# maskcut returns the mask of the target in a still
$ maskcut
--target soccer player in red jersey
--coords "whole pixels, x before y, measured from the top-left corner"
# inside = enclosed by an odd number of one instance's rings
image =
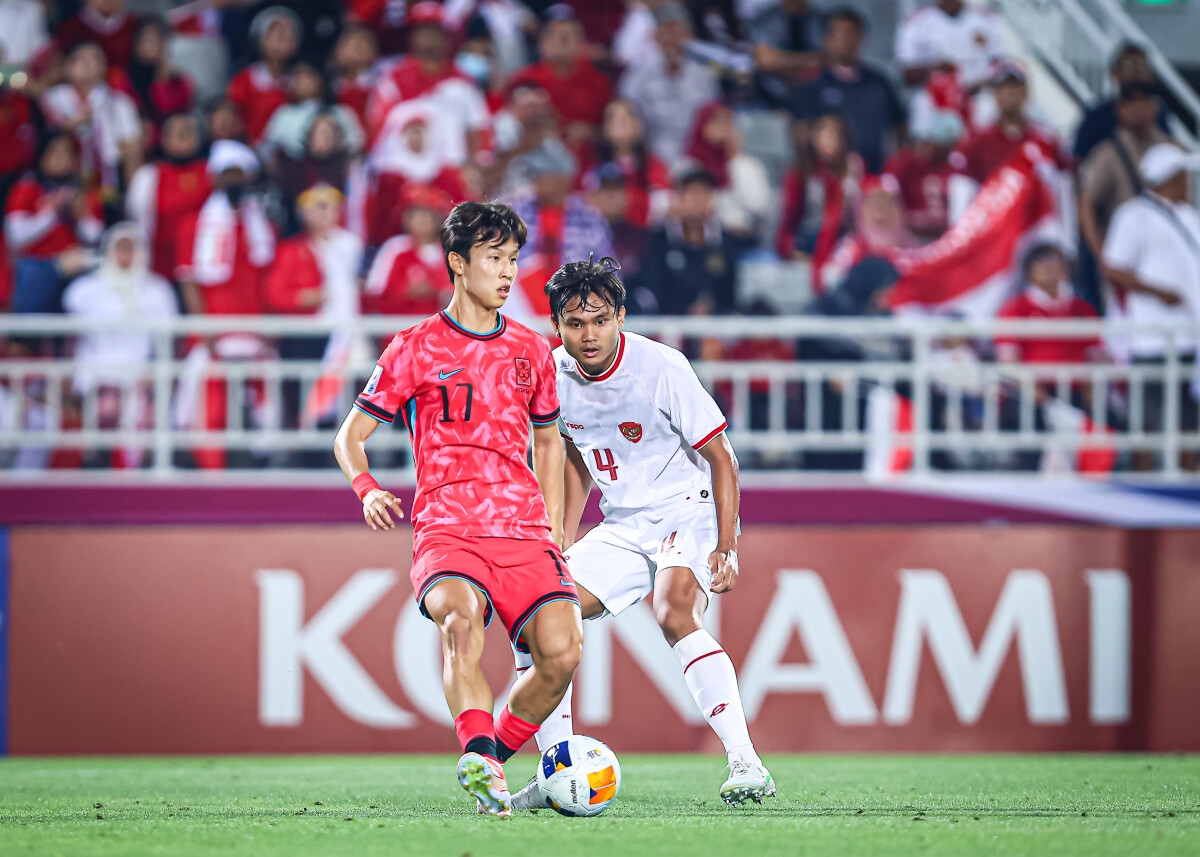
[[[508,816],[511,802],[501,764],[534,734],[563,697],[580,658],[582,630],[577,590],[561,554],[565,456],[557,425],[559,411],[554,364],[546,338],[498,313],[513,288],[518,253],[526,238],[525,223],[506,205],[465,202],[455,207],[442,226],[441,241],[455,293],[445,310],[393,338],[337,435],[334,454],[362,502],[364,517],[372,529],[392,529],[403,515],[399,500],[369,476],[365,442],[380,422],[392,422],[398,414],[410,432],[418,481],[413,505],[414,557],[411,578],[420,610],[438,626],[443,644],[445,693],[464,752],[458,763],[459,782],[491,815]],[[498,614],[517,650],[530,653],[534,665],[514,684],[507,706],[493,725],[493,696],[480,667],[485,626]],[[532,423],[533,470],[526,463]]]

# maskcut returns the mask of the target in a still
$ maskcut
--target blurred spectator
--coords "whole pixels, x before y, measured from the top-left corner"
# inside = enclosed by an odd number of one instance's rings
[[[1188,202],[1190,174],[1200,170],[1200,160],[1169,142],[1153,145],[1140,159],[1139,172],[1145,190],[1122,204],[1114,214],[1103,247],[1103,271],[1122,296],[1121,315],[1134,324],[1146,324],[1200,321],[1200,212]],[[1162,362],[1166,346],[1163,334],[1143,333],[1134,336],[1127,350],[1135,362]],[[1177,342],[1181,354],[1193,355],[1197,344],[1190,336]],[[1147,421],[1147,430],[1162,431],[1161,413],[1156,413],[1153,428]],[[1195,406],[1181,409],[1192,419],[1191,429],[1195,429]]]
[[[842,116],[855,149],[863,158],[869,171],[879,172],[888,153],[897,147],[904,130],[905,112],[891,83],[882,73],[862,63],[861,52],[865,21],[852,7],[841,7],[828,15],[824,43],[824,67],[814,81],[801,90],[794,109],[798,119],[808,121],[824,113],[835,112]]]
[[[639,198],[637,191],[631,187],[627,174],[618,163],[609,162],[600,165],[588,173],[588,201],[606,219],[612,239],[613,256],[621,266],[622,277],[627,280],[634,278],[639,272],[648,234],[645,222],[636,220],[631,216],[632,200]],[[665,203],[670,204],[669,196]]]
[[[976,88],[987,79],[989,64],[1003,52],[1003,40],[997,19],[980,4],[969,4],[963,0],[936,0],[936,2],[920,8],[898,26],[895,38],[895,56],[903,71],[905,83],[910,86],[922,86],[935,72],[955,73],[967,91]]]
[[[261,142],[267,125],[274,111],[289,101],[290,85],[287,75],[289,65],[298,52],[302,35],[300,20],[291,10],[273,5],[257,15],[251,24],[250,35],[256,45],[260,59],[232,77],[226,92],[226,99],[235,106],[243,123],[248,139],[254,146]]]
[[[444,4],[448,26],[464,31],[466,42],[476,39],[481,27],[487,31],[501,75],[506,75],[526,66],[528,62],[528,34],[536,32],[538,21],[530,6],[518,0],[449,0]]]
[[[259,150],[265,152],[264,160],[273,162],[275,153],[281,152],[294,161],[303,155],[309,130],[316,116],[322,113],[333,116],[341,126],[343,142],[351,153],[361,152],[364,144],[363,130],[354,111],[344,105],[332,104],[324,78],[318,69],[305,62],[299,62],[293,66],[291,74],[291,103],[283,104],[274,111],[263,133],[263,143]]]
[[[684,154],[688,158],[697,162],[713,175],[717,183],[715,202],[717,216],[725,229],[746,237],[756,238],[768,215],[771,201],[769,178],[765,167],[759,159],[742,151],[742,139],[732,110],[719,102],[712,102],[699,111]]]
[[[1027,71],[1022,63],[1011,59],[1002,59],[993,63],[989,81],[999,114],[995,124],[988,128],[971,133],[961,149],[965,159],[961,172],[981,186],[1014,152],[1031,139],[1050,152],[1058,153],[1060,168],[1067,166],[1060,141],[1053,131],[1032,123],[1027,116],[1028,94]]]
[[[486,21],[482,16],[476,15],[467,22],[458,51],[454,59],[455,68],[478,87],[485,96],[488,111],[498,110],[505,102],[507,78],[501,64],[497,61],[495,45]]]
[[[776,240],[777,251],[782,259],[812,259],[816,291],[821,292],[820,272],[840,238],[853,228],[860,183],[865,175],[865,167],[860,156],[849,150],[845,124],[838,114],[827,114],[814,122],[806,145],[798,147],[799,161],[785,176],[783,191],[783,209]]]
[[[744,240],[724,230],[716,216],[715,194],[716,178],[699,164],[685,162],[678,170],[674,179],[675,197],[670,216],[650,233],[635,288],[631,291],[641,311],[669,315],[727,315],[734,307],[737,262],[748,247]]]
[[[83,245],[96,246],[103,230],[103,211],[98,193],[84,191],[79,172],[78,146],[70,135],[59,134],[50,138],[43,147],[35,174],[22,179],[12,189],[7,200],[4,229],[8,250],[15,259],[14,289],[12,307],[14,312],[59,312],[64,273],[71,274],[73,252]]]
[[[564,3],[557,3],[547,10],[539,41],[540,62],[516,73],[515,82],[530,80],[544,88],[559,116],[564,143],[573,151],[579,151],[583,144],[596,138],[603,116],[604,107],[612,97],[612,88],[608,79],[598,72],[583,52],[584,42],[583,28],[573,9]]]
[[[606,221],[580,194],[571,193],[578,165],[573,156],[559,143],[548,141],[536,149],[522,156],[523,166],[533,183],[533,192],[513,198],[510,203],[528,226],[527,241],[521,252],[518,286],[534,314],[540,317],[549,312],[549,303],[542,290],[549,278],[562,264],[589,258],[589,254],[599,258],[614,255]]]
[[[626,12],[621,24],[613,39],[612,48],[612,58],[621,68],[628,68],[649,61],[654,61],[661,53],[655,38],[656,24],[654,9],[662,0],[630,0],[626,5]]]
[[[143,115],[157,129],[169,115],[190,110],[193,102],[194,88],[191,81],[172,66],[168,59],[168,46],[172,33],[166,23],[160,19],[150,18],[143,21],[138,29],[128,70],[130,81]]]
[[[0,65],[25,68],[49,42],[45,10],[40,0],[0,0]]]
[[[202,156],[199,122],[189,114],[175,114],[164,123],[161,142],[162,156],[138,169],[134,174],[125,201],[127,215],[148,238],[150,267],[156,274],[169,279],[175,277],[178,233],[183,220],[197,215],[211,192],[205,160]]]
[[[650,150],[665,163],[673,164],[680,158],[687,136],[694,124],[695,115],[703,105],[715,99],[719,94],[717,79],[709,67],[687,56],[685,47],[692,36],[691,18],[685,7],[675,0],[665,0],[655,9],[656,37],[661,53],[657,59],[628,69],[620,81],[620,96],[637,106],[645,122]]]
[[[253,150],[243,144],[223,139],[213,144],[207,167],[214,189],[198,214],[182,221],[179,232],[177,279],[189,314],[232,315],[258,315],[265,309],[265,277],[275,257],[275,233],[260,201],[247,192],[261,171]],[[201,424],[210,431],[226,427],[228,397],[224,378],[208,376],[207,367],[212,360],[237,361],[261,359],[271,353],[263,339],[254,333],[229,333],[208,341],[191,342],[176,407],[175,425],[186,430]],[[193,458],[201,469],[223,469],[227,463],[227,450],[214,448],[193,449]],[[246,396],[253,417],[260,420],[265,398],[262,382],[247,382]],[[241,413],[233,421],[241,427]]]
[[[37,136],[32,103],[20,90],[11,86],[7,78],[0,81],[0,140],[4,140],[4,145],[0,145],[0,205],[7,196],[9,188],[17,181],[24,172],[32,168],[36,162]]]
[[[62,53],[70,53],[80,45],[89,43],[98,45],[102,50],[109,67],[123,70],[128,68],[132,56],[137,24],[137,18],[126,10],[126,0],[84,0],[83,7],[78,14],[62,23],[56,33],[56,41]]]
[[[532,184],[525,174],[519,157],[549,141],[561,142],[558,130],[557,116],[545,90],[530,80],[510,88],[506,104],[497,113],[494,120],[495,150],[494,162],[489,166],[488,190],[499,189],[500,195],[509,196],[528,191]]]
[[[369,29],[360,25],[352,25],[345,29],[336,46],[333,57],[333,64],[335,76],[333,86],[338,103],[353,110],[361,124],[365,127],[367,103],[376,83],[377,75],[375,69],[378,56],[377,42],[374,33]]]
[[[175,294],[168,282],[149,270],[145,236],[135,224],[119,223],[104,235],[102,262],[97,270],[74,281],[63,293],[63,308],[68,315],[87,321],[145,323],[174,318],[179,312]],[[95,394],[98,429],[148,430],[153,427],[153,381],[146,376],[146,364],[153,359],[155,337],[149,330],[99,330],[79,336],[74,356],[77,366],[73,391],[82,398]],[[128,445],[98,464],[130,468],[141,467],[144,449]]]
[[[363,251],[361,239],[338,225],[344,197],[338,189],[326,184],[317,184],[299,195],[297,206],[304,228],[303,233],[280,243],[266,282],[267,303],[272,312],[290,314],[317,314],[330,320],[346,320],[359,315],[357,275]],[[296,341],[285,339],[281,345],[281,357],[301,359],[319,359],[325,344],[321,337],[321,348],[316,354],[290,355],[288,346]]]
[[[1086,110],[1076,131],[1073,152],[1078,161],[1084,161],[1098,144],[1112,136],[1118,128],[1118,97],[1113,97],[1102,101]],[[1136,44],[1126,42],[1119,46],[1110,65],[1110,76],[1118,91],[1126,84],[1135,82],[1154,86],[1156,78],[1144,49]],[[1157,117],[1158,126],[1163,132],[1167,132],[1166,111],[1159,105]]]
[[[370,313],[427,316],[435,314],[447,304],[453,292],[453,284],[448,277],[440,240],[440,226],[452,207],[450,197],[442,191],[429,185],[410,184],[404,188],[400,198],[403,214],[403,233],[387,240],[380,248],[371,265],[366,281],[363,298],[363,310]]]
[[[1078,204],[1078,218],[1081,234],[1094,259],[1101,258],[1110,221],[1119,207],[1142,192],[1143,183],[1137,167],[1141,159],[1152,147],[1168,142],[1170,138],[1156,126],[1157,103],[1155,99],[1156,86],[1140,81],[1130,81],[1122,86],[1116,105],[1118,127],[1111,136],[1096,145],[1078,170],[1079,199]]]
[[[446,130],[446,125],[435,121],[431,108],[425,100],[415,100],[397,106],[389,115],[385,131],[376,142],[368,161],[377,179],[370,218],[371,228],[369,244],[376,246],[399,230],[399,224],[395,221],[400,193],[407,183],[430,184],[444,191],[456,203],[468,198],[461,172],[449,161],[442,135]]]
[[[250,15],[252,19],[270,9],[289,11],[294,15],[298,25],[299,45],[297,57],[323,68],[332,54],[340,34],[346,5],[344,0],[261,0],[250,7]],[[242,63],[250,59],[245,49],[250,46],[235,42],[235,49],[242,46],[242,54],[237,57]],[[245,2],[245,0],[218,0],[219,3],[234,7]]]
[[[241,142],[246,142],[246,129],[239,110],[232,102],[223,100],[215,103],[207,110],[205,136],[209,141],[230,140]]]
[[[650,222],[660,222],[669,205],[671,196],[669,172],[664,164],[649,152],[642,123],[635,107],[628,101],[617,99],[610,102],[605,109],[601,137],[593,148],[594,164],[600,166],[615,166],[624,178],[626,189],[623,218],[644,229]],[[599,183],[594,166],[582,176],[582,186],[588,190],[598,190]]]
[[[754,46],[753,51],[755,64],[760,73],[758,80],[760,88],[771,106],[785,108],[791,104],[793,87],[816,74],[821,63],[821,15],[810,8],[807,0],[778,0],[769,3],[747,24],[748,39]]]
[[[1043,242],[1030,248],[1023,261],[1021,290],[1001,307],[997,318],[1006,319],[1038,318],[1045,319],[1096,318],[1096,312],[1088,302],[1076,296],[1070,284],[1070,265],[1064,249],[1055,242]],[[1044,338],[1038,339],[998,336],[995,340],[997,360],[1003,362],[1034,363],[1082,363],[1101,357],[1101,344],[1098,338]]]
[[[438,128],[437,136],[444,161],[459,167],[480,149],[482,131],[490,122],[485,100],[475,83],[455,67],[450,54],[449,35],[444,28],[442,6],[428,0],[424,0],[408,8],[407,17],[410,28],[409,53],[381,76],[368,103],[368,135],[373,145],[386,144],[385,135],[395,133],[396,125],[389,116],[393,111],[412,102],[420,102]]]
[[[302,152],[296,159],[281,151],[276,162],[277,181],[286,210],[298,216],[297,202],[300,195],[307,189],[320,184],[327,184],[349,197],[351,173],[355,162],[345,140],[343,125],[332,112],[321,112],[313,118],[308,128]],[[299,230],[301,225],[298,220],[292,219],[288,225],[288,234]],[[356,198],[355,204],[362,204]]]
[[[861,198],[856,215],[856,228],[853,232],[843,237],[820,272],[820,280],[826,290],[835,290],[840,286],[850,272],[864,260],[873,257],[888,259],[894,250],[916,246],[918,240],[905,228],[898,198],[899,185],[891,176],[880,177],[871,176],[861,183]]]
[[[43,97],[42,107],[49,124],[73,133],[80,146],[82,167],[85,183],[96,183],[104,189],[106,201],[115,200],[118,190],[141,164],[143,155],[141,126],[135,102],[127,94],[112,89],[106,82],[105,55],[96,44],[84,43],[75,47],[67,59],[66,72],[68,82],[51,87]]]
[[[955,170],[954,161],[958,161],[960,170],[965,162],[964,156],[955,150],[964,128],[961,118],[953,111],[933,111],[927,121],[912,129],[915,143],[898,151],[885,165],[883,173],[895,177],[898,184],[906,227],[920,238],[931,240],[938,238],[947,231],[949,210],[948,185],[951,175]]]
[[[185,308],[191,314],[259,314],[262,308],[262,280],[275,255],[275,234],[259,200],[248,192],[259,173],[259,164],[252,150],[240,143],[225,140],[214,143],[207,164],[207,171],[214,188],[199,212],[181,221],[177,250],[178,269],[175,276],[181,282]]]

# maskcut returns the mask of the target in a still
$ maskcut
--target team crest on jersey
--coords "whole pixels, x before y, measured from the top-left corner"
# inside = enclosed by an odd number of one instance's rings
[[[623,436],[632,443],[636,444],[641,440],[643,431],[642,427],[639,423],[633,422],[625,422],[618,425]]]
[[[514,358],[516,374],[516,384],[519,386],[531,386],[532,382],[532,369],[531,362],[528,358],[522,357]]]

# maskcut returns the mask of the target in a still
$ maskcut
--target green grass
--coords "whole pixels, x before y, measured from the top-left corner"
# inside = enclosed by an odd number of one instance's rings
[[[624,779],[620,800],[605,815],[594,819],[568,819],[547,811],[501,820],[479,816],[454,777],[454,759],[445,756],[0,759],[0,854],[122,854],[369,855],[470,854],[474,857],[674,854],[702,857],[786,855],[1030,854],[1069,855],[1200,854],[1200,756],[769,756],[780,794],[760,807],[729,808],[717,798],[724,760],[710,756],[628,756],[623,757]],[[524,753],[508,766],[514,786],[533,770],[532,755]]]

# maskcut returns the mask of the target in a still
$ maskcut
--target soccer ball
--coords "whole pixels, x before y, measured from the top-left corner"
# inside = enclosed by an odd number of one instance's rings
[[[615,753],[605,744],[591,737],[576,735],[551,747],[543,754],[537,775],[539,789],[552,808],[562,815],[584,817],[602,814],[618,795],[621,777],[620,766]]]

